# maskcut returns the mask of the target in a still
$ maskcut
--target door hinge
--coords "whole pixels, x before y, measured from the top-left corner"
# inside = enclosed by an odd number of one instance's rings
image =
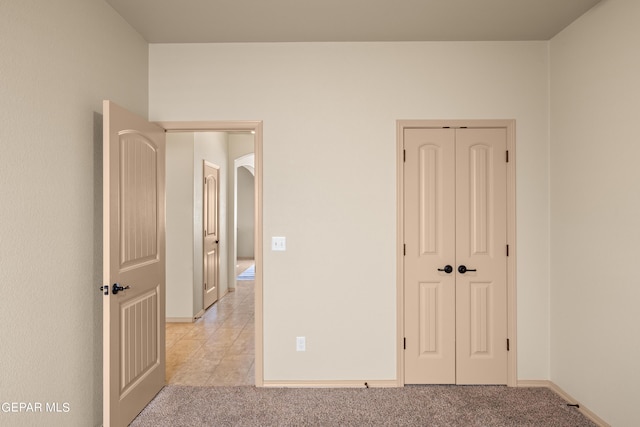
[[[510,351],[510,341],[509,339],[505,340],[507,341],[507,351]]]
[[[508,258],[509,254],[509,246],[507,243],[506,248],[506,255]]]
[[[509,152],[507,149],[506,154],[506,161],[508,164],[509,160]]]
[[[407,350],[406,349],[406,337],[404,337],[403,340],[403,349]]]
[[[406,256],[406,244],[403,244],[403,256]]]

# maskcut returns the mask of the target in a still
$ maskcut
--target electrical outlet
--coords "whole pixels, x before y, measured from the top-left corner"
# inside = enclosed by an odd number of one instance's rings
[[[296,337],[296,351],[301,352],[307,351],[306,350],[306,337],[302,336],[304,337]]]
[[[272,237],[272,251],[286,251],[286,237]]]

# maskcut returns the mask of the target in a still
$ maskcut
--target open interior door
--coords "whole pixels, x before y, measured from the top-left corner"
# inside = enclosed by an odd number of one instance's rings
[[[104,136],[103,173],[104,222],[103,335],[103,368],[104,394],[103,419],[105,427],[127,426],[162,388],[165,383],[165,184],[165,130],[107,100],[103,104]]]
[[[219,176],[220,172],[219,167],[204,160],[203,214],[204,236],[203,240],[204,292],[204,310],[217,301],[218,297],[219,279],[219,183]]]

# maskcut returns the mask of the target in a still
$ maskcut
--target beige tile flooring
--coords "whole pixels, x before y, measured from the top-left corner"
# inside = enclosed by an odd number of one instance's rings
[[[254,281],[238,281],[236,291],[228,293],[208,309],[202,317],[193,323],[166,323],[166,379],[168,384],[176,384],[196,386],[224,386],[251,385],[255,384],[254,372],[255,346],[254,297]],[[253,260],[238,260],[237,275],[253,264]]]

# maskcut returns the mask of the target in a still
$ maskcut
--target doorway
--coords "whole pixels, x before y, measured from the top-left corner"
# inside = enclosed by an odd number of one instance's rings
[[[255,344],[254,382],[256,386],[263,386],[262,278],[262,122],[247,122],[153,123],[105,99],[103,103],[104,146],[103,150],[104,260],[103,301],[103,362],[104,401],[103,412],[105,425],[128,423],[153,397],[165,384],[166,364],[165,308],[166,294],[165,244],[166,238],[166,155],[165,132],[246,130],[254,134],[254,143],[256,179],[255,192],[255,257],[256,264],[255,285],[252,293],[255,301],[248,334],[253,335]],[[192,220],[190,228],[202,239],[202,228],[195,228]],[[194,193],[192,187],[185,193]]]
[[[254,239],[255,233],[255,156],[252,152],[235,158],[233,166],[232,195],[233,199],[231,221],[231,234],[232,238],[231,247],[231,266],[240,270],[237,274],[229,277],[229,289],[235,289],[237,285],[237,278],[245,269],[245,260],[255,260],[255,243]]]
[[[206,121],[204,122],[159,122],[157,123],[169,132],[226,132],[231,134],[238,133],[251,134],[253,141],[254,167],[255,180],[254,213],[255,232],[254,236],[255,258],[255,278],[251,296],[254,302],[251,306],[251,318],[253,323],[250,328],[255,348],[255,363],[252,369],[255,386],[263,386],[263,354],[262,345],[263,341],[262,328],[263,319],[262,314],[262,258],[262,148],[262,122],[258,121],[226,122]],[[232,273],[236,266],[232,264],[228,275],[235,277]]]
[[[510,120],[488,120],[484,121],[399,121],[397,126],[398,178],[398,334],[399,338],[398,379],[399,384],[516,384],[515,293],[515,165],[514,122]]]

